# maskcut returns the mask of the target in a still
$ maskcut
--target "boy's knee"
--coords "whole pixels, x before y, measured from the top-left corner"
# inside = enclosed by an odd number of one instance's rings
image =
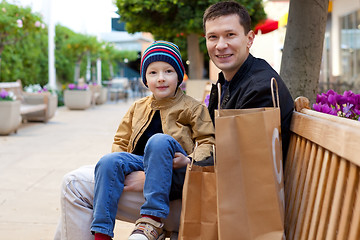
[[[163,147],[173,140],[173,139],[170,135],[159,133],[157,133],[150,137],[147,143],[148,146],[151,146],[151,148],[157,147],[161,148]]]
[[[123,158],[123,154],[127,154],[125,153],[120,153],[116,152],[118,153],[113,153],[107,154],[100,159],[96,165],[95,169],[95,173],[99,171],[106,172],[113,172],[115,168],[122,168],[124,163]]]
[[[110,153],[105,155],[101,158],[100,159],[97,163],[95,169],[98,170],[96,169],[112,168],[114,163],[115,163],[114,158],[114,154]]]

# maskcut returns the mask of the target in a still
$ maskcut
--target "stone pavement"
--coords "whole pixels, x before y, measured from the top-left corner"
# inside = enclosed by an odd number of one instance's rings
[[[49,240],[53,238],[60,214],[59,201],[61,180],[64,174],[81,166],[96,163],[101,156],[110,152],[114,134],[122,117],[132,102],[129,98],[127,102],[110,103],[95,106],[83,111],[69,110],[65,107],[59,107],[54,117],[47,123],[24,123],[16,134],[12,134],[8,136],[0,136],[0,239],[15,240]],[[117,221],[114,240],[126,240],[131,231],[133,224]]]

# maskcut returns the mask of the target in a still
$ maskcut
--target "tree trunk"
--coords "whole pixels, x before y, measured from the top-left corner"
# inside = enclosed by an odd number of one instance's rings
[[[187,48],[188,58],[190,62],[189,67],[189,71],[188,75],[190,80],[193,79],[202,79],[203,77],[204,63],[204,57],[202,53],[200,52],[199,43],[199,37],[197,34],[193,33],[187,36]]]
[[[293,98],[300,96],[308,97],[311,103],[315,102],[318,87],[324,39],[328,9],[328,0],[291,0],[290,2],[287,29],[285,40],[280,73],[281,76],[288,86]]]

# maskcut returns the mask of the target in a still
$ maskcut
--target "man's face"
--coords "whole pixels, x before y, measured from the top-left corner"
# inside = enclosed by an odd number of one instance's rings
[[[249,50],[253,42],[255,35],[253,31],[249,31],[246,35],[243,26],[239,23],[239,15],[233,14],[232,15],[222,16],[215,19],[206,21],[205,26],[206,31],[205,34],[208,53],[211,59],[214,63],[224,74],[226,80],[230,81],[249,55]]]

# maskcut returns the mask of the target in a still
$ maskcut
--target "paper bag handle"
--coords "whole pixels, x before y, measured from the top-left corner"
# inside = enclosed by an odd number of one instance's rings
[[[195,153],[198,146],[198,142],[196,142],[195,145],[193,153],[193,157],[192,157],[190,165],[189,170],[191,170],[194,162],[195,157]]]
[[[271,89],[272,99],[274,107],[280,107],[279,102],[278,86],[276,79],[273,76],[271,79]],[[277,94],[276,98],[277,102],[276,101],[275,103],[274,89],[274,85],[275,83],[276,91],[276,96]],[[276,104],[277,103],[277,106]]]
[[[217,83],[218,95],[218,110],[220,110],[220,109],[221,103],[220,105],[221,97],[221,87],[220,83]]]

